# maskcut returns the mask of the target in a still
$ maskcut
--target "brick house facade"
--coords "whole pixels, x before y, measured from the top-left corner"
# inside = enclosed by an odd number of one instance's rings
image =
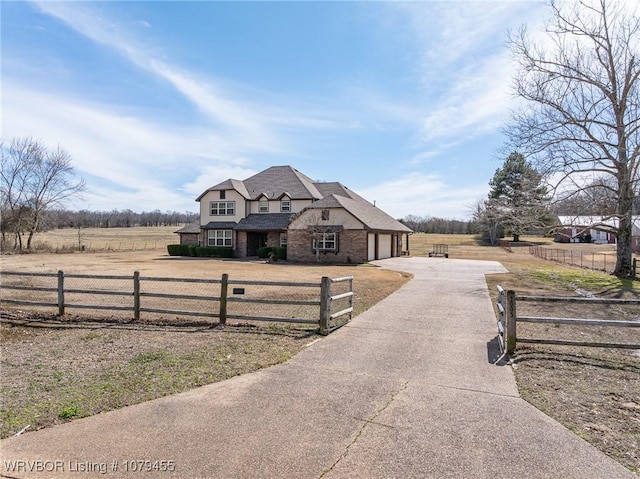
[[[286,247],[288,260],[310,262],[319,260],[323,262],[356,263],[406,254],[410,229],[338,182],[315,182],[291,166],[274,166],[242,181],[230,179],[208,189],[196,199],[200,204],[200,225],[191,225],[177,231],[183,244],[192,244],[197,241],[204,246],[231,247],[235,257],[254,257],[261,246]]]

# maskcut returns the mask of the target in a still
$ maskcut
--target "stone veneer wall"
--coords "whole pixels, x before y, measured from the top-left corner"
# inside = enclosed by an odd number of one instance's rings
[[[344,263],[359,263],[367,261],[367,230],[343,230],[338,235],[338,252],[320,253],[320,262],[327,263],[331,262]],[[312,248],[312,240],[311,233],[306,230],[289,230],[288,235],[287,258],[292,261],[311,262],[316,262],[316,255]]]

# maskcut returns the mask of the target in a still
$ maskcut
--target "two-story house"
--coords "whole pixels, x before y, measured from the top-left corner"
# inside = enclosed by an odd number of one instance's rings
[[[229,179],[206,190],[196,199],[200,204],[200,227],[187,227],[178,231],[182,243],[198,243],[204,246],[221,246],[233,248],[235,257],[252,257],[261,246],[286,246],[289,261],[305,261],[360,262],[398,256],[408,251],[408,237],[413,231],[338,182],[316,182],[290,166],[273,166],[243,181]]]

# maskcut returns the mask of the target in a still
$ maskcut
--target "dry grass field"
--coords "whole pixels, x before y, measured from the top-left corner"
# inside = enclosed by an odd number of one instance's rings
[[[2,341],[2,377],[1,434],[3,438],[29,426],[27,431],[210,383],[286,360],[316,338],[315,328],[286,325],[235,323],[221,331],[193,323],[139,324],[97,321],[89,313],[73,313],[58,319],[52,313],[33,313],[24,309],[4,310],[0,333]],[[511,359],[521,395],[528,401],[635,472],[640,470],[640,351],[534,345],[520,345]],[[223,272],[244,279],[317,281],[321,276],[353,276],[357,313],[371,306],[409,280],[406,275],[365,265],[334,266],[267,264],[263,262],[169,257],[164,246],[125,252],[88,250],[67,254],[3,255],[0,260],[2,270],[104,274],[129,274],[137,270],[143,275],[218,279]],[[480,246],[471,235],[412,235],[409,241],[412,256],[428,256],[433,244],[448,244],[450,258],[493,260],[501,262],[510,273],[486,277],[490,294],[495,301],[497,283],[520,294],[567,295],[589,292],[602,297],[640,298],[640,282],[622,281],[607,274],[564,265],[531,256],[527,247],[512,247],[512,253],[497,247]],[[592,330],[524,324],[518,330],[519,337],[555,337],[640,342],[636,329]],[[638,308],[614,308],[585,311],[558,307],[552,311],[533,310],[534,314],[640,319]],[[522,238],[551,247],[610,253],[610,246],[553,244],[549,238]],[[127,241],[132,234],[150,244],[161,229],[152,228],[142,231],[126,230]]]
[[[155,227],[106,228],[58,229],[37,234],[34,238],[34,249],[56,252],[87,251],[127,251],[165,249],[167,244],[179,243],[179,237],[175,232],[181,226],[160,226]]]

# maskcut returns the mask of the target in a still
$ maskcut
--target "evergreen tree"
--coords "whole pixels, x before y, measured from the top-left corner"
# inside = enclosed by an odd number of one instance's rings
[[[542,183],[542,177],[520,153],[514,151],[507,158],[501,168],[497,169],[490,183],[489,201],[494,205],[494,210],[500,210],[499,221],[502,227],[513,235],[513,241],[517,243],[521,234],[533,229],[543,228],[552,224],[552,217],[548,208],[549,197],[547,188]]]

